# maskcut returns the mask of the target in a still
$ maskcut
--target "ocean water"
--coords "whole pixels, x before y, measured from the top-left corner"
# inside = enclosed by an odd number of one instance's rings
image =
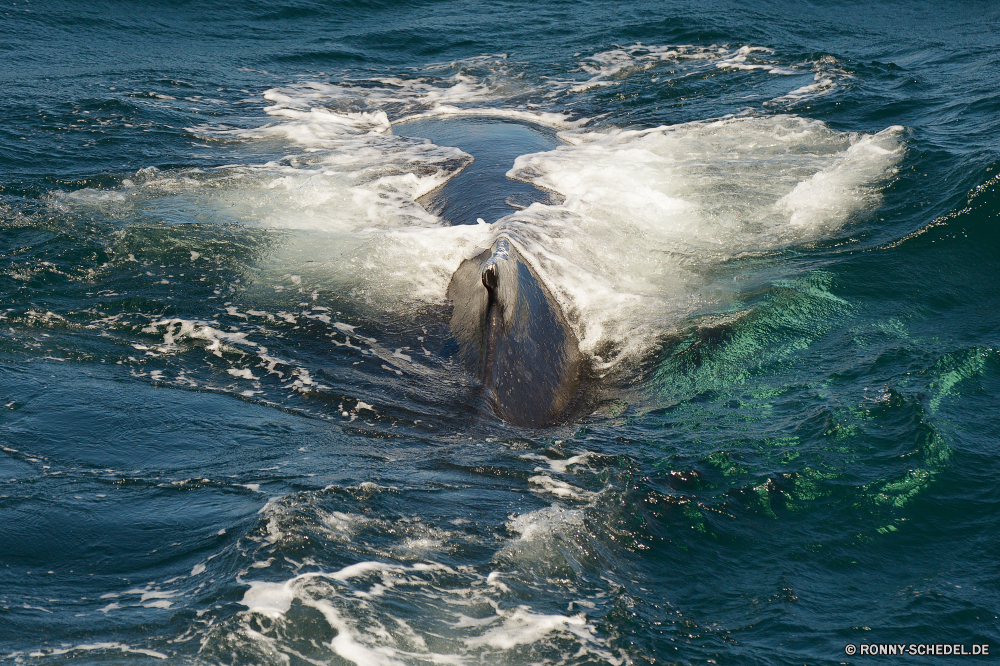
[[[386,664],[839,664],[910,658],[849,655],[847,645],[956,643],[1000,652],[1000,425],[1000,9],[995,3],[593,2],[8,2],[0,10],[0,445],[0,662],[9,663]],[[565,314],[587,360],[586,411],[538,430],[509,425],[483,408],[482,389],[458,360],[445,290],[458,265],[502,237],[518,248]]]

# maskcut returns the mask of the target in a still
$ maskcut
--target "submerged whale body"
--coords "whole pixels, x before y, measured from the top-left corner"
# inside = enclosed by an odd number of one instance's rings
[[[501,238],[488,250],[462,263],[453,276],[448,289],[448,297],[453,304],[451,328],[459,344],[459,354],[468,369],[483,381],[485,401],[497,416],[516,425],[536,427],[552,424],[566,417],[576,403],[581,384],[583,364],[577,341],[557,303],[508,240]]]

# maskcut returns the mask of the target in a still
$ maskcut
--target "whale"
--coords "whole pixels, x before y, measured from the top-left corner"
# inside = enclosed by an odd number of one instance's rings
[[[510,241],[502,236],[488,249],[462,263],[452,276],[447,293],[453,307],[450,326],[459,348],[458,354],[466,369],[480,380],[485,407],[502,420],[518,426],[537,428],[556,424],[568,419],[581,403],[585,366],[578,341],[556,300]]]
[[[586,403],[587,368],[577,339],[557,301],[517,249],[514,242],[500,232],[489,248],[462,262],[451,278],[446,294],[452,308],[450,326],[462,364],[477,379],[476,386],[481,392],[481,410],[517,426],[537,428],[565,422],[578,413]],[[554,204],[563,202],[560,194],[507,178],[507,171],[519,155],[555,149],[561,143],[554,130],[500,118],[457,118],[408,120],[395,129],[405,135],[426,138],[437,144],[460,146],[475,158],[441,186],[416,200],[429,212],[454,225],[481,223],[483,217],[498,220],[533,203]]]

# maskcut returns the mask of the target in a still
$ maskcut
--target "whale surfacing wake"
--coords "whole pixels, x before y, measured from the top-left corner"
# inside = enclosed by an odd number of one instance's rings
[[[507,239],[501,238],[488,250],[462,263],[451,279],[447,294],[453,305],[451,328],[459,344],[459,354],[465,366],[483,382],[485,399],[496,416],[515,425],[534,427],[549,425],[564,419],[575,405],[582,379],[583,363],[577,340],[555,300]]]

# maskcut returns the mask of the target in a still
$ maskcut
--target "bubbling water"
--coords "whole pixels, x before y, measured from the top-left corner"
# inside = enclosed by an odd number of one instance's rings
[[[832,131],[822,123],[792,116],[730,118],[634,131],[566,132],[559,134],[569,145],[544,153],[520,156],[507,176],[555,191],[566,197],[562,205],[534,205],[499,222],[561,302],[577,328],[583,350],[592,352],[609,339],[621,350],[642,351],[656,331],[672,325],[698,304],[696,294],[708,269],[740,255],[798,245],[831,235],[878,201],[878,185],[890,176],[903,153],[901,127],[891,127],[871,136]]]
[[[514,63],[451,63],[452,76],[409,80],[396,77],[335,84],[308,82],[265,92],[271,122],[254,128],[201,126],[192,130],[208,140],[232,144],[234,153],[265,150],[277,156],[269,161],[228,165],[212,172],[142,173],[114,193],[79,192],[60,198],[58,205],[113,206],[157,211],[187,209],[195,216],[290,232],[262,261],[264,272],[293,273],[374,308],[405,315],[445,304],[448,282],[459,265],[504,235],[516,246],[563,308],[584,352],[602,369],[650,351],[662,334],[678,327],[692,312],[712,308],[712,269],[743,255],[782,249],[831,238],[879,203],[879,193],[904,155],[903,128],[894,126],[873,134],[847,133],[796,115],[744,115],[640,129],[603,126],[560,109],[559,98],[579,93],[579,82],[550,79],[532,85],[510,71]],[[506,177],[561,195],[483,224],[457,225],[423,208],[417,200],[452,180],[474,160],[461,146],[438,146],[427,139],[397,135],[393,126],[415,118],[449,118],[458,116],[543,125],[558,130],[563,146],[517,157]],[[791,73],[761,49],[703,49],[636,46],[597,54],[584,62],[589,87],[617,85],[622,75],[637,75],[664,62],[735,71],[760,71],[768,75]],[[518,102],[530,93],[551,99],[552,107]],[[471,72],[488,65],[493,69],[479,77]]]

